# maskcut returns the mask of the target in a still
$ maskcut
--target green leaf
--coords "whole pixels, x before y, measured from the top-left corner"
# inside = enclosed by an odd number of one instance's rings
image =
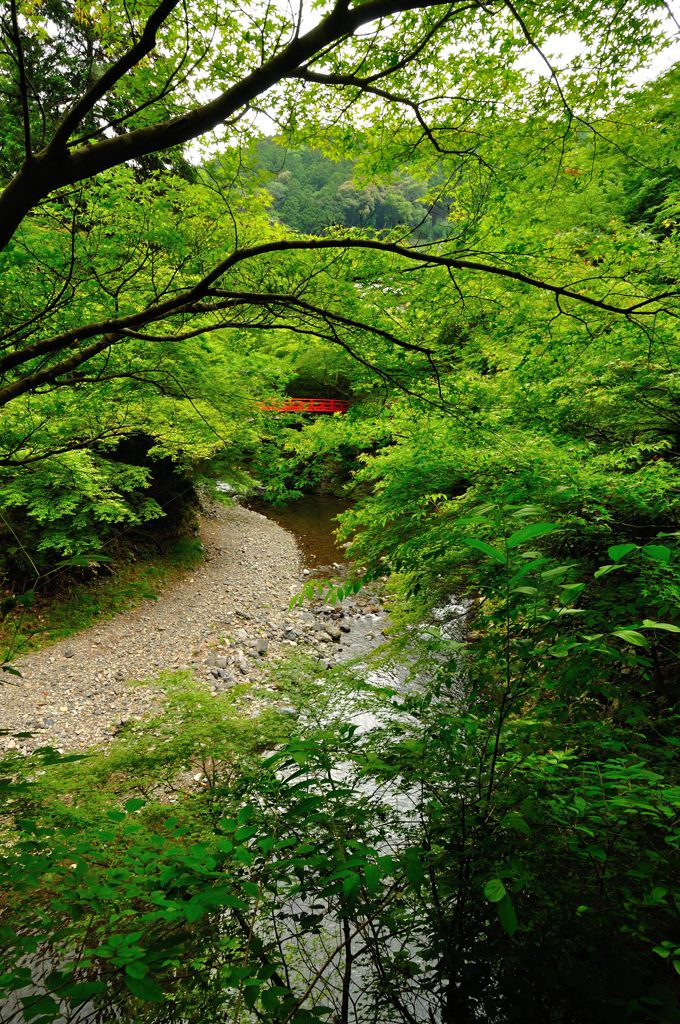
[[[370,864],[366,864],[364,871],[366,886],[367,890],[371,895],[375,895],[379,891],[380,887],[381,874],[380,870],[376,865]]]
[[[278,995],[270,988],[262,990],[261,997],[262,1007],[272,1015],[278,1008],[280,1002]]]
[[[68,999],[73,1007],[80,1005],[90,999],[93,996],[105,992],[107,987],[103,981],[91,981],[87,982],[73,983],[62,987],[60,995]]]
[[[194,923],[206,914],[209,911],[204,902],[196,899],[197,900],[191,900],[185,904],[183,911],[187,922]]]
[[[145,806],[146,801],[141,798],[131,798],[124,804],[124,808],[126,812],[131,813],[140,809]]]
[[[562,588],[562,592],[571,594],[573,597],[581,593],[585,587],[585,583],[572,583],[570,584],[564,584]]]
[[[640,628],[647,628],[664,630],[669,632],[680,633],[680,627],[673,624],[657,622],[653,620],[644,619]]]
[[[560,528],[557,524],[551,523],[537,523],[525,527],[513,533],[507,538],[506,543],[507,549],[512,549],[530,539],[549,534]]]
[[[148,965],[142,960],[138,960],[126,965],[125,971],[128,976],[134,979],[140,980],[148,975]]]
[[[506,564],[506,557],[498,550],[485,542],[471,538],[463,538],[464,543],[468,546],[480,551],[502,564]]]
[[[559,597],[560,602],[565,605],[576,600],[585,588],[585,584],[583,583],[564,584]]]
[[[270,835],[258,840],[257,844],[265,856],[270,852],[276,842],[275,837]]]
[[[512,587],[533,570],[539,566],[547,564],[550,560],[546,557],[533,558],[533,559],[517,571],[509,581],[509,586]],[[525,557],[526,553],[522,556]]]
[[[649,645],[648,641],[644,636],[644,635],[635,630],[626,628],[611,630],[611,635],[616,636],[635,646],[644,647],[648,647]]]
[[[46,995],[41,997],[36,998],[36,996],[21,997],[21,1001],[24,1007],[23,1016],[26,1021],[31,1021],[38,1017],[48,1017],[52,1020],[59,1015],[60,1008],[57,1002],[49,996]]]
[[[598,568],[593,575],[595,579],[597,579],[610,573],[618,570],[624,567],[620,564],[608,564]]]
[[[575,639],[559,639],[552,647],[548,648],[547,652],[551,657],[563,658],[567,657],[571,651],[583,646],[582,643]]]
[[[507,828],[509,828],[528,836],[532,834],[530,826],[522,816],[514,812],[508,812],[501,820],[503,825]]]
[[[126,974],[124,979],[127,987],[132,994],[139,999],[148,1002],[162,1002],[164,997],[160,985],[152,979],[148,977],[140,978],[134,978]]]
[[[249,826],[245,826],[238,829],[234,835],[234,841],[238,843],[242,843],[256,835],[258,831],[257,827]]]
[[[193,897],[185,906],[185,913],[189,921],[196,920],[210,909],[226,907],[241,910],[247,910],[247,903],[232,893],[228,885],[223,885],[204,890]]]
[[[645,555],[653,559],[666,564],[670,562],[672,553],[670,548],[664,545],[646,545],[641,549]]]
[[[355,873],[350,873],[344,877],[342,887],[344,896],[350,901],[353,902],[357,894],[361,880],[359,875]]]
[[[425,870],[421,859],[418,855],[415,850],[407,850],[405,857],[405,872],[408,879],[412,886],[419,888],[422,884],[425,878]]]
[[[493,878],[485,883],[483,891],[485,896],[490,902],[495,903],[499,902],[507,895],[507,891],[501,879],[497,878]]]
[[[608,555],[612,560],[614,562],[618,562],[628,554],[637,549],[638,545],[631,543],[625,543],[623,544],[615,545],[608,548]]]
[[[512,937],[518,929],[518,921],[513,904],[509,896],[505,895],[502,900],[496,903],[496,908],[501,925],[507,934]]]
[[[570,569],[574,567],[577,563],[573,563],[566,565],[560,565],[550,569],[546,570],[541,573],[541,578],[550,579],[558,578],[566,573]]]

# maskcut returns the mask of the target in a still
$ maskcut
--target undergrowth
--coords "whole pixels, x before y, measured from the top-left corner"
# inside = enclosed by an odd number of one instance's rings
[[[149,549],[128,556],[112,566],[113,574],[95,579],[79,580],[66,572],[60,581],[51,580],[37,585],[27,601],[19,601],[0,624],[0,648],[12,657],[43,648],[135,607],[145,600],[155,600],[166,586],[200,564],[203,559],[203,547],[199,538],[183,537],[174,541],[162,552]]]

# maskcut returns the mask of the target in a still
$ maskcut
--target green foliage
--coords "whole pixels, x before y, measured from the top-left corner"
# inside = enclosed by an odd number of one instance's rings
[[[143,38],[152,5],[112,3],[100,12],[50,2],[2,20],[2,173],[27,215],[2,252],[1,508],[8,577],[24,559],[35,573],[96,558],[115,531],[159,518],[170,498],[156,490],[167,474],[248,467],[280,501],[354,469],[355,504],[342,528],[367,576],[390,575],[395,657],[412,670],[407,681],[298,662],[277,668],[266,688],[238,687],[216,698],[186,676],[166,678],[167,709],[86,759],[7,756],[2,764],[2,988],[12,1012],[45,1024],[81,1007],[129,1022],[313,1022],[494,1021],[498,1024],[677,1024],[678,918],[677,636],[680,583],[677,549],[677,71],[631,95],[626,75],[663,41],[656,0],[612,12],[608,4],[538,3],[529,8],[381,8],[384,18],[344,35],[358,8],[318,7],[320,43],[307,54],[292,10],[169,6],[151,49],[108,85],[110,68]],[[351,413],[310,424],[261,416],[256,404],[302,382],[353,396]],[[155,155],[201,114],[199,94],[222,95],[223,151],[191,169],[178,151]],[[580,40],[570,67],[536,76],[525,61],[567,33]],[[26,160],[26,143],[49,144],[66,109],[103,79],[106,86],[58,144]],[[253,142],[246,126],[262,81],[280,142]],[[350,108],[358,129],[335,127]],[[342,600],[354,583],[323,592]]]
[[[308,1006],[304,989],[281,979],[281,954],[253,930],[264,927],[271,898],[298,892],[301,871],[314,884],[320,900],[354,906],[364,883],[375,899],[391,860],[366,850],[359,853],[349,834],[342,842],[343,868],[337,871],[338,828],[348,820],[344,802],[348,790],[330,780],[320,795],[308,794],[301,780],[292,788],[270,770],[273,763],[328,768],[327,741],[291,742],[262,772],[255,755],[271,742],[280,743],[290,730],[289,720],[271,710],[249,720],[237,693],[216,700],[183,675],[164,679],[169,703],[164,717],[136,727],[108,752],[67,764],[39,754],[32,764],[12,756],[3,763],[11,819],[5,818],[7,854],[2,860],[3,886],[12,890],[13,902],[4,915],[2,933],[7,956],[1,987],[10,993],[30,982],[32,967],[40,990],[23,997],[27,1012],[48,1021],[92,998],[99,1006],[114,1003],[133,1020],[146,1012],[129,998],[184,1011],[193,1004],[203,1017],[259,1007],[268,1015],[302,1023],[323,1018],[323,1007]],[[295,836],[303,823],[321,839],[318,848]],[[41,966],[56,954],[66,965],[46,976]],[[295,674],[297,696],[306,668],[299,664]],[[180,976],[182,984],[174,997],[169,990]],[[113,793],[120,794],[118,807],[110,802]],[[125,798],[130,791],[144,795]]]
[[[179,575],[202,562],[203,550],[200,539],[184,537],[170,541],[161,554],[155,547],[118,556],[113,574],[93,579],[91,574],[101,566],[92,565],[90,557],[84,560],[84,568],[89,578],[78,580],[73,577],[71,570],[80,568],[68,562],[54,580],[48,579],[45,587],[10,600],[0,622],[0,645],[10,659],[18,654],[66,638],[96,623],[134,607],[145,599],[155,600],[163,587]]]
[[[2,980],[8,993],[27,983],[26,956],[36,973],[54,943],[69,964],[27,999],[49,1021],[85,996],[131,1020],[160,1021],[168,1013],[213,1020],[256,1014],[267,1020],[310,1021],[339,1006],[338,990],[349,977],[360,1020],[378,1007],[385,1020],[397,1019],[424,997],[434,1013],[480,1014],[498,1020],[621,1021],[676,1020],[678,1012],[672,989],[680,788],[669,779],[677,753],[669,718],[659,745],[658,723],[652,736],[640,698],[611,700],[606,713],[592,666],[556,680],[545,675],[546,643],[560,628],[556,619],[529,612],[531,595],[509,593],[504,580],[548,524],[532,524],[534,536],[505,549],[508,562],[484,555],[498,580],[467,644],[426,641],[435,670],[431,685],[399,692],[337,670],[321,679],[315,663],[284,666],[271,679],[303,711],[304,731],[290,737],[290,718],[265,705],[259,717],[244,716],[243,688],[216,699],[183,675],[166,678],[167,712],[119,737],[109,751],[68,764],[5,760],[7,825],[4,887],[16,894],[4,913],[3,938],[14,958]],[[544,567],[546,608],[560,600],[559,564],[535,554]],[[364,711],[377,716],[374,730],[364,736],[346,718]],[[510,656],[498,659],[500,641]]]
[[[359,592],[364,584],[364,580],[357,578],[340,583],[314,578],[305,581],[299,593],[292,598],[289,607],[293,608],[319,597],[326,603],[332,605],[342,601],[346,598]]]
[[[258,140],[254,148],[255,170],[264,173],[264,182],[273,199],[272,211],[285,225],[302,234],[323,234],[327,229],[340,226],[381,231],[399,228],[412,232],[419,241],[430,241],[448,234],[448,206],[443,203],[427,203],[428,187],[402,171],[393,173],[386,182],[374,181],[362,187],[353,180],[353,162],[349,160],[333,160],[317,150],[307,148],[291,151],[272,139]]]
[[[143,495],[151,473],[145,466],[125,466],[96,457],[87,452],[75,452],[39,463],[19,476],[7,481],[2,490],[2,508],[7,526],[11,521],[13,532],[18,532],[33,551],[33,561],[45,564],[47,553],[57,557],[91,553],[94,561],[102,538],[108,539],[107,526],[114,524],[125,527],[136,525],[162,515],[164,511],[153,501]],[[18,543],[8,545],[7,554],[20,561],[24,553]],[[25,528],[29,521],[33,526],[33,531]]]
[[[273,361],[250,353],[245,335],[237,335],[226,347],[214,324],[204,318],[192,345],[183,344],[181,325],[159,328],[157,333],[91,356],[85,369],[74,369],[56,383],[51,381],[36,394],[18,396],[0,412],[0,512],[5,560],[1,568],[11,586],[23,577],[51,570],[65,557],[84,554],[93,558],[118,533],[165,516],[181,524],[184,502],[166,486],[172,476],[188,495],[194,477],[218,454],[223,465],[236,467],[260,437],[255,402],[277,386]],[[151,174],[142,183],[126,167],[106,174],[90,190],[86,205],[75,196],[58,200],[57,207],[37,216],[0,256],[3,282],[0,304],[7,331],[39,330],[44,334],[69,332],[85,322],[132,314],[181,282],[189,286],[223,250],[223,230],[233,235],[235,221],[206,184],[189,182],[169,172]],[[251,227],[266,226],[254,195],[249,216]],[[21,381],[29,370],[3,374],[3,387]],[[60,289],[66,274],[69,292],[50,304],[45,296]],[[30,273],[36,259],[42,267],[40,276]]]
[[[344,516],[343,535],[369,576],[390,574],[398,652],[427,674],[410,690],[388,689],[391,714],[351,754],[362,786],[395,787],[413,815],[392,828],[401,836],[403,903],[388,909],[376,927],[379,967],[407,1020],[414,990],[432,992],[435,1018],[446,1020],[647,1022],[678,1021],[677,946],[679,807],[677,752],[679,567],[677,545],[677,337],[659,323],[652,332],[607,316],[585,322],[564,308],[556,318],[541,298],[529,291],[510,305],[504,287],[487,281],[472,298],[466,294],[443,327],[429,373],[414,355],[403,357],[398,376],[366,389],[359,368],[352,414],[284,433],[281,444],[293,465],[328,459],[349,443],[361,451],[353,509]],[[535,268],[548,251],[582,274],[627,274],[668,285],[678,272],[673,220],[661,217],[677,200],[669,127],[675,74],[627,102],[608,122],[611,144],[580,139],[555,169],[515,161],[508,148],[507,174],[474,230],[483,230],[488,245]],[[443,280],[404,307],[387,275],[376,305],[409,325],[411,338],[445,293]],[[652,157],[660,170],[649,184],[650,206],[628,204],[627,195],[645,192]],[[412,974],[405,970],[393,935],[408,932]],[[451,595],[466,608],[465,622],[449,622]],[[628,146],[647,163],[637,167],[620,153]],[[381,354],[380,366],[391,372],[398,360]]]

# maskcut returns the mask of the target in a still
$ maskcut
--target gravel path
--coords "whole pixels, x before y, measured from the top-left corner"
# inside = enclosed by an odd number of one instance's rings
[[[206,553],[205,563],[162,593],[157,601],[148,600],[135,609],[17,661],[22,677],[2,685],[0,728],[12,732],[32,731],[30,740],[0,735],[0,747],[25,751],[48,744],[75,751],[108,741],[125,721],[145,715],[159,707],[159,690],[129,685],[127,680],[153,677],[162,671],[191,667],[217,691],[258,676],[260,664],[296,646],[303,631],[315,628],[308,612],[288,612],[289,597],[300,589],[303,567],[294,537],[257,512],[240,507],[218,506],[203,519],[201,534]]]

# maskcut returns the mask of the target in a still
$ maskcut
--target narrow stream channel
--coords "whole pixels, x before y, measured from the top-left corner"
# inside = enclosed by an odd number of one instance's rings
[[[344,552],[333,535],[337,525],[336,517],[349,509],[352,505],[349,501],[330,495],[307,495],[288,506],[277,507],[252,499],[248,500],[247,505],[276,523],[295,537],[306,567],[311,570],[343,562]]]
[[[334,535],[338,526],[337,517],[351,507],[351,502],[331,495],[308,495],[285,507],[277,507],[249,500],[247,505],[274,521],[294,537],[300,550],[305,567],[312,577],[335,580],[344,576],[349,568],[343,547],[339,545]],[[358,597],[347,599],[332,609],[314,607],[321,627],[325,621],[331,630],[339,628],[342,633],[339,641],[329,649],[329,663],[345,662],[368,655],[385,641],[384,629],[387,625],[387,615],[374,593],[362,590]],[[397,681],[390,672],[376,672],[370,680],[375,685],[391,685]]]

